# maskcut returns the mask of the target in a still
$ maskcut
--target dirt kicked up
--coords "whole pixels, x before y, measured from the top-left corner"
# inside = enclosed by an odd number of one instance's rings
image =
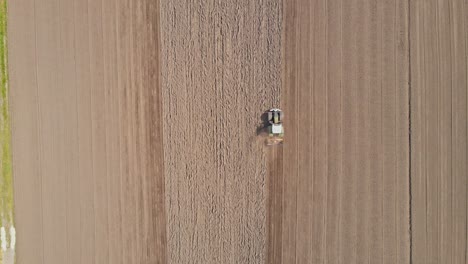
[[[14,263],[15,234],[16,232],[14,226],[12,173],[11,150],[10,146],[11,142],[11,136],[10,123],[8,111],[8,84],[7,61],[6,34],[6,18],[7,4],[5,0],[0,0],[0,112],[0,174],[0,263],[7,264]]]

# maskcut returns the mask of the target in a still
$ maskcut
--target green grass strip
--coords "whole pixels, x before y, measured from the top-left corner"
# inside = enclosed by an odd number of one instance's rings
[[[0,164],[1,172],[1,204],[2,204],[0,213],[2,222],[13,223],[13,197],[12,174],[11,145],[11,135],[10,122],[8,110],[9,109],[8,100],[8,83],[7,60],[6,33],[7,22],[6,21],[6,14],[7,8],[5,0],[0,0],[0,97],[0,109],[1,113],[0,126],[0,137],[1,155],[0,153],[1,160]]]
[[[4,226],[6,230],[9,230],[10,226],[14,226],[13,195],[12,168],[11,145],[11,134],[9,114],[8,95],[8,83],[7,60],[7,5],[6,0],[0,0],[0,226]],[[0,263],[4,262],[3,261],[2,251],[0,254]],[[7,239],[9,245],[10,242],[10,238],[8,234]]]

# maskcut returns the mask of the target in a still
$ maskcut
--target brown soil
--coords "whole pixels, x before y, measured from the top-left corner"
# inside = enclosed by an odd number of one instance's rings
[[[161,1],[162,55],[161,67],[163,90],[164,135],[166,194],[166,205],[168,220],[168,257],[171,263],[264,263],[266,259],[267,219],[267,171],[268,157],[263,136],[257,136],[257,128],[262,121],[261,116],[266,110],[278,106],[281,82],[281,5],[279,0],[261,2],[255,1],[199,2]]]
[[[295,0],[235,1],[119,1],[26,0],[9,2],[8,31],[13,166],[18,263],[60,264],[67,263],[383,263],[461,263],[467,258],[467,46],[467,4],[462,0],[444,1],[375,1]],[[261,130],[261,114],[273,106],[285,111],[285,135],[283,145],[266,146]]]
[[[13,155],[17,233],[17,263],[42,263],[46,264],[85,263],[166,263],[166,251],[161,109],[162,110],[159,81],[158,3],[153,1],[59,1],[38,1],[9,1],[9,46]]]

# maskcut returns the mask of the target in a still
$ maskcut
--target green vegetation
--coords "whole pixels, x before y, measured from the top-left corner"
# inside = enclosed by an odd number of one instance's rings
[[[14,214],[13,211],[13,197],[12,174],[11,145],[11,140],[10,121],[8,111],[8,84],[7,61],[7,49],[6,45],[7,21],[6,17],[7,7],[6,0],[0,0],[0,113],[1,111],[0,118],[0,226],[4,226],[8,230],[9,226],[13,225]],[[0,263],[2,263],[2,256],[0,252]]]

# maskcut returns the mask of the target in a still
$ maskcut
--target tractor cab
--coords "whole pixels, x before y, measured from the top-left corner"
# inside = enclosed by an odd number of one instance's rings
[[[284,113],[279,109],[275,108],[268,110],[268,132],[271,144],[268,145],[270,145],[282,143],[284,134],[283,121]]]

